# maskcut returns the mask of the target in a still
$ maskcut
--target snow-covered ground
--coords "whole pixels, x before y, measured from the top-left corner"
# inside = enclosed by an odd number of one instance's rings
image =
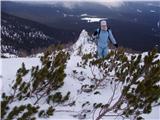
[[[5,92],[9,92],[8,90],[10,89],[9,86],[12,82],[15,79],[17,70],[20,68],[23,62],[25,63],[27,69],[31,69],[32,66],[35,66],[40,65],[40,59],[38,58],[4,58],[6,59],[2,59],[0,60],[1,64],[0,63],[1,67],[1,76],[0,74],[2,81],[2,91]]]
[[[88,22],[98,22],[103,19],[107,19],[108,18],[104,18],[92,17],[83,17],[85,18],[81,18],[81,20],[86,20]]]
[[[108,95],[110,94],[111,89],[108,85],[105,89],[101,90],[99,90],[101,94],[99,95],[94,95],[94,93],[86,93],[80,94],[79,95],[78,90],[80,90],[82,84],[84,84],[88,81],[81,81],[81,82],[76,79],[69,77],[69,75],[71,75],[73,68],[79,69],[75,67],[76,65],[76,61],[81,58],[77,57],[75,57],[71,56],[73,57],[72,60],[74,61],[69,61],[67,67],[68,77],[66,79],[63,88],[60,90],[65,92],[70,91],[71,91],[71,93],[70,102],[74,100],[76,101],[76,106],[71,107],[65,106],[60,106],[55,109],[58,111],[62,111],[60,112],[55,112],[53,117],[51,117],[48,119],[46,120],[73,120],[77,120],[77,118],[73,118],[73,115],[79,113],[82,109],[82,104],[88,101],[90,101],[93,103],[105,102]],[[1,63],[2,70],[1,74],[2,78],[2,87],[2,91],[7,93],[10,92],[10,88],[9,85],[13,82],[11,81],[15,78],[17,69],[20,67],[21,67],[22,62],[24,62],[27,68],[31,68],[33,66],[40,65],[39,58],[10,58],[6,59],[1,59],[2,65]],[[157,107],[153,109],[152,113],[148,115],[144,115],[145,118],[148,118],[145,120],[160,120],[160,107]],[[48,106],[47,104],[45,105],[43,104],[42,106],[43,108]],[[107,120],[110,118],[107,118],[103,120]],[[91,107],[90,105],[88,109]],[[88,118],[89,120],[92,118]],[[40,119],[38,120],[42,120],[44,119]],[[68,111],[70,111],[70,112],[66,112]],[[63,111],[64,109],[64,113]]]
[[[83,30],[78,41],[73,45],[73,54],[72,52],[69,60],[68,60],[66,69],[65,71],[67,75],[67,77],[65,78],[63,87],[58,90],[64,94],[65,94],[69,91],[71,92],[70,99],[66,102],[64,104],[60,105],[55,108],[56,110],[53,116],[47,119],[48,120],[77,120],[84,116],[72,117],[84,112],[85,114],[87,110],[89,110],[93,109],[93,104],[96,103],[101,103],[99,102],[105,103],[109,98],[111,96],[112,90],[110,85],[106,85],[103,89],[96,90],[100,92],[100,94],[95,94],[94,95],[95,91],[87,93],[83,92],[81,92],[81,87],[86,84],[90,84],[90,80],[86,79],[82,81],[77,79],[75,75],[74,77],[73,70],[75,70],[78,72],[83,72],[83,76],[91,76],[92,74],[89,68],[84,69],[77,66],[77,63],[81,61],[81,55],[77,55],[79,46],[82,46],[82,54],[87,53],[90,51],[94,51],[97,49],[96,48],[95,44],[91,43],[88,42],[88,36],[87,31]],[[1,92],[11,93],[10,92],[10,86],[9,86],[15,78],[17,69],[20,68],[22,63],[24,62],[27,68],[28,69],[29,69],[33,66],[37,66],[37,65],[41,66],[39,57],[34,57],[32,58],[10,58],[0,59],[0,65],[1,69],[0,74],[1,79],[0,82],[1,88]],[[160,120],[160,107],[155,107],[150,115],[142,115],[144,116],[146,120]],[[92,120],[92,115],[89,111],[88,114],[85,119],[86,120]],[[49,105],[42,103],[45,101],[40,101],[42,102],[40,106],[43,108],[47,108],[48,106]],[[115,117],[104,117],[103,120],[111,120],[115,119]],[[67,104],[69,104],[73,102],[74,101],[75,101],[75,105],[71,106],[67,106]],[[119,90],[117,90],[117,96],[119,96]],[[46,118],[44,119],[40,118],[37,120],[46,120]],[[83,107],[82,107],[84,103],[88,103]],[[123,118],[117,118],[117,120],[121,120]],[[19,104],[18,101],[13,104]],[[145,52],[144,55],[146,54]]]

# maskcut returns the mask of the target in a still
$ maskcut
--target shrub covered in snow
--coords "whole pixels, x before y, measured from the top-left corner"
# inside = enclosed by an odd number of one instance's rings
[[[93,104],[95,112],[95,113],[92,115],[96,117],[96,120],[100,120],[102,117],[106,116],[110,116],[109,112],[113,112],[114,116],[120,116],[124,118],[130,118],[135,120],[136,119],[138,120],[143,119],[142,114],[149,114],[154,106],[160,105],[160,102],[158,101],[160,97],[160,85],[159,87],[160,79],[160,60],[156,58],[158,57],[157,51],[155,48],[144,57],[143,58],[141,54],[137,55],[132,55],[130,60],[126,54],[125,55],[124,49],[120,48],[120,49],[115,51],[111,51],[107,57],[106,58],[96,59],[95,58],[92,54],[84,54],[82,57],[82,62],[77,65],[85,69],[90,69],[92,75],[88,76],[88,77],[91,81],[90,85],[88,85],[82,86],[82,92],[91,92],[104,87],[108,85],[112,86],[113,90],[112,91],[112,95],[111,95],[108,100],[106,95],[106,102],[104,103],[97,103]],[[119,91],[118,93],[117,95],[117,91]]]
[[[44,56],[41,57],[41,61],[42,65],[40,68],[39,66],[33,67],[30,70],[26,68],[24,63],[22,63],[22,67],[17,70],[17,73],[16,78],[13,82],[12,86],[11,87],[11,94],[8,95],[5,93],[2,94],[1,109],[2,107],[2,114],[1,116],[2,120],[9,120],[13,119],[24,120],[24,119],[28,120],[32,120],[36,119],[34,115],[39,112],[39,117],[45,117],[45,118],[50,116],[53,115],[54,109],[54,105],[62,103],[69,99],[70,92],[68,92],[64,97],[60,92],[56,91],[63,85],[66,75],[64,71],[66,66],[66,62],[69,57],[68,53],[62,50],[55,50],[54,55],[52,61],[49,56],[51,55],[51,51],[47,50],[44,55]],[[50,107],[46,110],[39,110],[39,101],[42,101],[47,103],[52,107]],[[33,104],[28,103],[24,105],[22,103],[30,98],[33,102],[34,100]],[[20,105],[18,106],[13,105],[15,101],[19,101]],[[30,76],[30,79],[26,79],[26,76]]]

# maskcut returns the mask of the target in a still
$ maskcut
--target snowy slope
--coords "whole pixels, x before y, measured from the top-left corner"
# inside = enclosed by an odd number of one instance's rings
[[[78,40],[73,46],[73,52],[71,52],[71,54],[70,58],[67,63],[67,66],[65,71],[67,75],[67,77],[65,78],[63,87],[58,90],[65,94],[69,91],[71,92],[70,99],[62,105],[56,106],[56,110],[53,116],[47,119],[48,120],[75,120],[82,119],[86,113],[86,117],[85,120],[92,120],[92,114],[93,104],[96,103],[100,103],[100,102],[104,103],[110,98],[112,91],[112,86],[108,85],[105,83],[103,83],[107,85],[102,89],[99,89],[95,91],[87,93],[88,92],[82,92],[81,90],[82,86],[87,84],[90,85],[93,83],[88,79],[88,76],[92,76],[92,74],[89,67],[83,68],[78,67],[77,65],[81,60],[81,56],[86,53],[92,52],[93,54],[96,50],[96,46],[94,43],[87,41],[90,39],[86,31],[84,30],[83,30],[80,35],[80,36]],[[2,83],[0,83],[2,86],[2,92],[6,92],[9,93],[10,91],[9,85],[11,84],[13,79],[14,79],[16,74],[16,70],[21,66],[22,62],[24,62],[27,68],[30,68],[37,65],[41,66],[39,58],[9,58],[7,59],[1,59],[0,61],[1,65],[0,63],[2,69],[1,74]],[[144,115],[144,117],[148,120],[160,120],[160,116],[158,111],[160,110],[160,107],[157,107],[153,109],[152,113],[148,115]],[[47,108],[49,106],[46,104],[44,104],[44,101],[40,101],[39,105],[43,108]],[[114,117],[109,117],[105,118],[104,116],[103,120],[112,120],[116,118]],[[117,90],[116,95],[118,98],[120,91],[121,90]],[[78,72],[77,75],[76,75],[72,72],[75,70]],[[14,105],[19,105],[19,102],[15,102]],[[93,94],[97,91],[101,94]],[[70,104],[74,102],[75,100],[75,106]],[[119,117],[117,120],[121,120],[123,118]],[[39,118],[38,120],[47,120],[45,119]],[[100,72],[95,68],[95,72]],[[28,79],[29,75],[24,78]],[[81,48],[81,52],[79,52],[79,48]],[[146,52],[142,55],[145,56]],[[32,103],[32,100],[28,102]],[[78,74],[81,72],[82,72],[82,74]],[[25,102],[22,104],[25,104],[26,100]],[[159,58],[160,60],[160,55]],[[86,103],[85,105],[83,104]]]

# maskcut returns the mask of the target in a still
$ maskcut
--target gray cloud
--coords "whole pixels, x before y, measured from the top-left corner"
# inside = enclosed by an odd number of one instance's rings
[[[47,0],[46,2],[45,0],[34,0],[34,4],[36,4],[36,3],[42,3],[42,4],[53,4],[53,5],[57,5],[59,1],[66,1],[60,4],[65,7],[70,9],[75,8],[77,5],[80,5],[80,2],[82,2],[82,0]],[[135,1],[135,0],[83,0],[83,2],[95,2],[102,5],[104,5],[108,7],[118,7],[124,4],[124,1]],[[33,1],[33,0],[2,0],[2,1],[20,1],[20,2],[27,1],[30,2]],[[136,1],[146,1],[146,0],[136,0]],[[152,1],[152,0],[147,0],[147,1]],[[156,0],[154,0],[155,2]],[[158,2],[159,0],[157,0]]]

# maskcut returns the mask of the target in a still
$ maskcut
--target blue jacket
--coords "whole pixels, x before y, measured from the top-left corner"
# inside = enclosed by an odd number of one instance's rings
[[[103,48],[108,48],[108,43],[110,39],[112,43],[113,44],[117,44],[117,43],[112,33],[111,29],[107,30],[101,30],[99,36],[97,43],[98,41],[97,45],[98,43],[98,47]],[[99,27],[94,34],[95,36],[97,32],[98,35],[99,31]]]

